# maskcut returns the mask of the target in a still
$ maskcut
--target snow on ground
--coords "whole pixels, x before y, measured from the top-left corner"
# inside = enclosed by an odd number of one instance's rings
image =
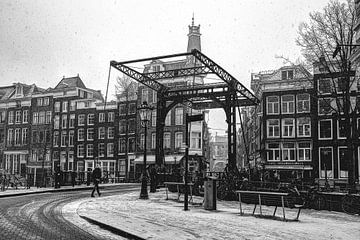
[[[235,201],[217,201],[217,211],[203,210],[201,197],[194,197],[195,204],[189,204],[189,211],[184,211],[183,202],[178,202],[174,200],[166,200],[165,190],[161,190],[155,193],[150,193],[149,200],[141,200],[137,191],[120,195],[92,198],[75,202],[66,206],[67,209],[76,209],[76,213],[147,239],[272,239],[359,239],[360,233],[360,217],[337,212],[302,209],[300,216],[300,221],[289,221],[285,222],[280,220],[281,208],[277,212],[278,220],[257,217],[251,216],[253,205],[243,204],[246,213],[243,217],[239,215],[239,203]],[[286,217],[295,218],[297,210],[286,209]],[[264,207],[265,211],[272,212],[274,207]],[[171,192],[171,198],[175,200],[176,194]]]

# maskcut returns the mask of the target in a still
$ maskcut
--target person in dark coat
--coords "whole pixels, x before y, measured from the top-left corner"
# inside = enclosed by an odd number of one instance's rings
[[[92,177],[94,185],[94,187],[92,191],[91,197],[95,197],[94,195],[95,191],[95,189],[100,197],[101,195],[101,194],[99,190],[99,185],[101,178],[101,170],[99,165],[97,165],[95,169],[94,169],[92,173]]]

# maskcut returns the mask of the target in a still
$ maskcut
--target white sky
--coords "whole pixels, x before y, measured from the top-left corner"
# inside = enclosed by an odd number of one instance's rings
[[[309,12],[321,10],[330,0],[225,0],[206,0],[202,1],[186,0],[119,1],[121,0],[104,1],[88,0],[84,1],[66,0],[59,1],[41,0],[24,1],[16,0],[0,0],[0,86],[9,85],[16,82],[33,83],[44,88],[56,86],[63,76],[70,77],[79,75],[87,87],[100,90],[105,94],[110,60],[122,61],[185,52],[187,47],[187,35],[193,12],[195,16],[195,25],[200,24],[202,52],[221,66],[246,86],[250,87],[250,73],[262,70],[278,69],[283,63],[274,57],[278,54],[295,59],[300,57],[300,51],[295,43],[299,22],[307,21]],[[214,128],[224,128],[224,118],[222,112],[211,117],[210,126]],[[112,69],[110,88],[112,87],[118,70]]]

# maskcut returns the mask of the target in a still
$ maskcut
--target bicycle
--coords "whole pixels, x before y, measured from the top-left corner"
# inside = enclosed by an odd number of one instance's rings
[[[311,186],[307,191],[304,197],[304,203],[305,201],[304,207],[307,208],[318,210],[322,210],[327,209],[327,202],[325,197],[320,195],[319,191],[313,186]]]
[[[360,195],[352,194],[346,194],[342,199],[342,209],[345,213],[353,215],[358,214],[360,215]]]

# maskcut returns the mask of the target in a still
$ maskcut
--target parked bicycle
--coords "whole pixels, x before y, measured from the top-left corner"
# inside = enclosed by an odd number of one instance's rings
[[[360,216],[360,195],[358,194],[346,194],[342,199],[342,210],[346,213],[354,215],[355,214],[359,214]]]
[[[1,182],[2,190],[4,191],[9,189],[9,187],[17,189],[25,189],[27,186],[27,182],[26,178],[21,176],[17,174],[13,174],[5,173],[1,175]]]
[[[320,193],[315,186],[310,186],[303,196],[304,202],[305,202],[304,207],[307,208],[318,210],[322,210],[327,209],[327,202],[325,197],[320,195]]]

